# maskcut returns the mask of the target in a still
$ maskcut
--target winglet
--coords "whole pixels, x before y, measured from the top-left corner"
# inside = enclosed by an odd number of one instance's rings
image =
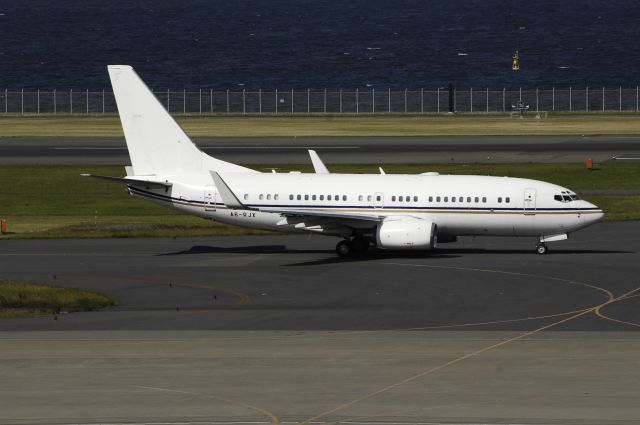
[[[224,204],[229,208],[243,209],[245,207],[229,187],[220,176],[216,171],[210,171],[212,177],[220,195]]]
[[[318,155],[315,150],[308,150],[314,169],[316,174],[328,174],[330,173],[323,162]]]

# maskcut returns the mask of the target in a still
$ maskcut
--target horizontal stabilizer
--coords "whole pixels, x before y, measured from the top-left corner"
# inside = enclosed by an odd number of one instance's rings
[[[143,186],[147,187],[164,188],[168,188],[172,186],[172,182],[164,181],[165,182],[155,180],[135,179],[130,178],[126,177],[122,178],[117,177],[107,176],[88,174],[81,174],[81,176],[86,177],[91,177],[119,183],[123,183],[128,185]]]
[[[211,170],[211,175],[213,179],[217,189],[223,202],[228,208],[232,208],[241,209],[245,207],[229,187],[220,176],[217,172]]]

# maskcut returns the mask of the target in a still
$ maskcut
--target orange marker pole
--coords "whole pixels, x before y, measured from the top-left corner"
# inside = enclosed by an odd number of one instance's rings
[[[585,162],[585,165],[586,169],[591,170],[593,169],[593,162],[592,158],[587,158]]]

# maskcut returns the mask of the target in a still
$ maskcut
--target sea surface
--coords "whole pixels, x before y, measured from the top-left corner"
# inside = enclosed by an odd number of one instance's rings
[[[303,89],[373,88],[378,89],[435,89],[452,83],[456,88],[579,87],[634,87],[640,83],[640,2],[636,0],[581,1],[571,0],[510,1],[492,0],[200,0],[182,1],[152,0],[0,0],[0,89],[109,89],[106,64],[132,64],[152,88],[161,89]],[[521,55],[521,72],[511,72],[511,59],[517,49]]]

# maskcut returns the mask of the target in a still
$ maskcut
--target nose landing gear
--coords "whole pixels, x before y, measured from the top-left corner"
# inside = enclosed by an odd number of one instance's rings
[[[539,242],[536,246],[536,251],[537,253],[542,255],[547,253],[548,249],[545,243],[541,242]]]

